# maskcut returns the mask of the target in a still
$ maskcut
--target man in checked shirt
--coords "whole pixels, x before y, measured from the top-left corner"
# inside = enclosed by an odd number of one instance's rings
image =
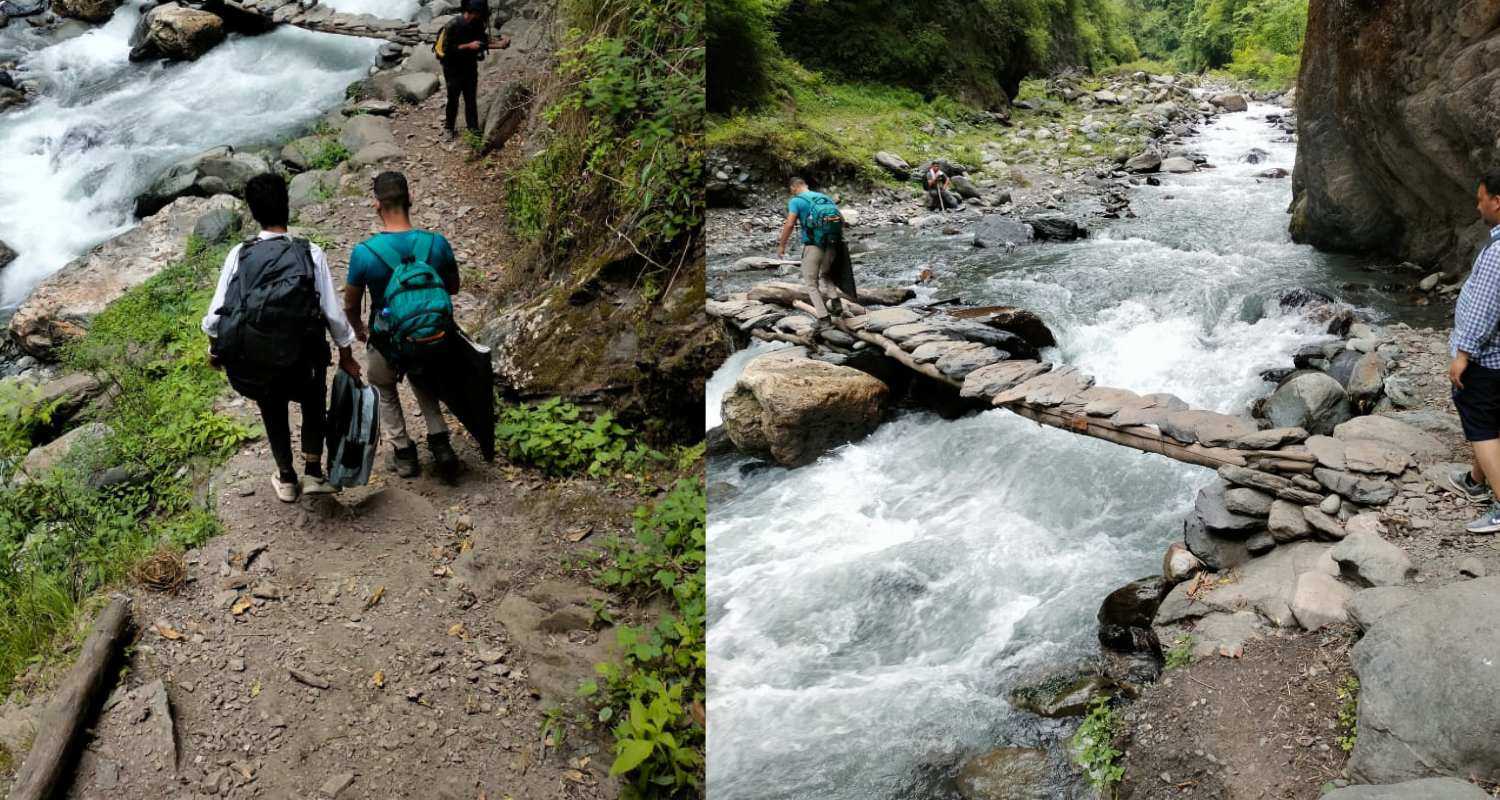
[[[1500,169],[1486,174],[1477,187],[1477,205],[1480,216],[1491,229],[1489,242],[1479,255],[1457,301],[1454,329],[1450,337],[1451,363],[1447,374],[1454,388],[1452,395],[1466,438],[1473,447],[1472,469],[1453,471],[1448,480],[1456,491],[1476,502],[1490,501],[1489,510],[1465,527],[1471,533],[1500,533],[1500,503],[1494,502],[1494,488],[1500,480],[1500,335],[1496,335],[1500,322]]]

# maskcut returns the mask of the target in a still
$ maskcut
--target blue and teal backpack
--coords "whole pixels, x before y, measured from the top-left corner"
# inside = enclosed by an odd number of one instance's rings
[[[399,369],[408,369],[442,344],[453,327],[453,308],[451,298],[441,277],[429,262],[434,236],[423,231],[409,256],[403,257],[378,237],[362,243],[393,272],[385,290],[385,309],[372,323],[372,332],[382,354]]]

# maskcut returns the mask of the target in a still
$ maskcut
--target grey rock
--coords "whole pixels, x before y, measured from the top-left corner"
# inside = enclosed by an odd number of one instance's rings
[[[356,153],[376,143],[396,144],[395,137],[389,120],[381,117],[369,116],[355,116],[348,120],[339,134],[339,141],[349,153]]]
[[[324,200],[337,188],[337,179],[331,171],[312,170],[294,175],[288,186],[289,206],[293,211]]]
[[[1401,475],[1411,464],[1411,458],[1406,452],[1379,441],[1366,439],[1357,439],[1346,442],[1344,448],[1344,457],[1347,469],[1354,472],[1389,475]]]
[[[1034,748],[1007,747],[998,749],[969,760],[960,770],[957,780],[958,794],[964,800],[1048,800],[1051,793],[1047,786],[1048,758],[1045,750]]]
[[[0,240],[0,270],[10,264],[18,255],[15,251],[4,242]]]
[[[1052,367],[1051,363],[1032,361],[1009,361],[978,368],[965,377],[960,393],[964,397],[992,397],[1032,378],[1047,373]]]
[[[1352,369],[1346,388],[1347,395],[1362,408],[1367,408],[1381,396],[1385,380],[1387,367],[1385,358],[1378,353],[1370,352],[1360,357]]]
[[[1278,542],[1268,531],[1262,531],[1254,534],[1247,539],[1245,543],[1248,551],[1252,556],[1260,556],[1264,555],[1277,546]]]
[[[1266,449],[1276,449],[1286,445],[1302,443],[1310,437],[1305,429],[1298,427],[1286,427],[1284,428],[1275,428],[1249,433],[1241,437],[1231,444],[1234,448],[1255,450]]]
[[[1319,510],[1325,514],[1332,515],[1337,514],[1342,504],[1342,498],[1336,494],[1329,494],[1319,506]]]
[[[1333,433],[1335,437],[1346,442],[1359,439],[1368,439],[1382,442],[1410,455],[1419,461],[1446,460],[1448,449],[1435,437],[1411,425],[1385,413],[1353,418],[1337,426]]]
[[[1224,503],[1227,510],[1233,513],[1259,517],[1268,516],[1275,498],[1271,495],[1257,490],[1241,487],[1237,487],[1223,491]]]
[[[427,72],[417,72],[400,76],[394,79],[393,83],[396,96],[401,101],[414,104],[419,103],[437,92],[439,85],[439,79],[437,75]]]
[[[885,151],[880,151],[873,156],[877,165],[886,171],[893,177],[899,180],[907,180],[912,170],[911,166],[898,155]]]
[[[1345,446],[1343,442],[1330,436],[1320,436],[1311,436],[1304,444],[1317,459],[1320,465],[1333,470],[1344,471],[1347,467],[1344,454]]]
[[[1225,446],[1255,430],[1253,424],[1235,417],[1210,411],[1194,410],[1184,410],[1166,414],[1158,424],[1163,433],[1180,442],[1188,444],[1199,443],[1211,447]]]
[[[1361,683],[1356,744],[1348,764],[1353,778],[1376,783],[1390,783],[1439,774],[1472,776],[1490,782],[1500,777],[1500,707],[1495,701],[1496,665],[1500,663],[1500,576],[1455,583],[1432,590],[1379,619],[1352,650],[1350,659]]]
[[[1265,522],[1255,517],[1230,512],[1226,506],[1226,490],[1223,482],[1215,482],[1199,491],[1195,501],[1194,513],[1210,533],[1233,538],[1245,538],[1251,533],[1264,528]]]
[[[1179,156],[1165,159],[1161,163],[1160,167],[1161,171],[1169,173],[1189,173],[1197,170],[1197,164],[1190,159]]]
[[[1263,404],[1263,414],[1275,427],[1300,427],[1314,434],[1328,434],[1333,432],[1336,426],[1350,418],[1352,410],[1343,388],[1336,380],[1326,374],[1315,372],[1301,372],[1294,375],[1281,384]]]
[[[1203,520],[1195,513],[1189,513],[1184,525],[1184,544],[1191,554],[1196,557],[1210,570],[1220,571],[1232,568],[1250,560],[1250,553],[1243,536],[1227,537],[1217,535],[1209,532]]]
[[[205,244],[218,244],[226,241],[240,233],[243,223],[242,216],[233,209],[213,209],[199,217],[194,226],[192,235]]]
[[[1301,511],[1303,507],[1284,500],[1275,500],[1271,507],[1267,526],[1270,535],[1279,543],[1287,542],[1308,538],[1313,530]]]
[[[777,351],[752,359],[723,403],[724,426],[736,447],[745,452],[766,457],[785,466],[800,466],[812,462],[830,448],[859,439],[875,429],[883,415],[890,390],[882,382],[856,369],[827,364],[803,357],[796,351]]]
[[[1304,518],[1316,536],[1321,539],[1328,541],[1336,541],[1345,538],[1346,534],[1345,528],[1336,519],[1316,508],[1305,506],[1301,509]]]
[[[1407,604],[1418,596],[1417,592],[1410,588],[1399,586],[1382,586],[1362,589],[1354,592],[1349,605],[1350,620],[1362,630],[1366,630],[1388,614]]]
[[[1319,467],[1314,470],[1315,477],[1322,486],[1339,494],[1346,499],[1362,505],[1378,506],[1386,504],[1395,496],[1396,488],[1394,483],[1349,472],[1343,472]]]
[[[1352,530],[1334,549],[1332,554],[1344,577],[1362,586],[1401,586],[1417,572],[1405,550],[1386,541],[1376,533],[1360,530]]]
[[[375,142],[359,150],[349,159],[349,163],[355,167],[373,166],[378,164],[402,160],[405,154],[401,147],[392,142]]]
[[[1428,778],[1387,785],[1361,785],[1344,787],[1323,795],[1320,800],[1487,800],[1490,796],[1477,786],[1458,779],[1457,778]]]
[[[1307,571],[1297,577],[1291,605],[1293,615],[1300,626],[1305,630],[1312,631],[1334,624],[1346,622],[1348,618],[1346,606],[1354,592],[1334,577],[1315,571]]]

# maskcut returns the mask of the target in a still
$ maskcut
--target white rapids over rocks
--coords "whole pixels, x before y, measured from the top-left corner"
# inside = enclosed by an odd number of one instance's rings
[[[43,81],[44,87],[28,106],[0,114],[0,235],[20,256],[0,274],[0,306],[13,309],[41,280],[94,245],[134,226],[133,200],[167,165],[224,143],[243,148],[267,144],[300,130],[343,99],[344,87],[365,75],[381,43],[375,40],[307,32],[286,26],[256,37],[233,36],[195,62],[130,64],[128,39],[142,10],[138,2],[122,6],[108,23],[60,43],[49,44],[18,19],[0,33],[0,52],[19,56],[18,79]],[[412,0],[333,0],[331,5],[390,16],[411,14]]]
[[[906,413],[868,438],[794,472],[772,467],[741,471],[747,459],[717,459],[710,465],[709,574],[709,787],[716,800],[947,798],[947,777],[965,758],[1005,744],[1038,744],[1038,726],[1013,715],[1004,694],[1018,674],[1095,651],[1095,612],[1105,593],[1133,579],[1158,572],[1162,553],[1212,472],[1034,424],[1005,412],[991,411],[952,422],[927,413]],[[1297,346],[1325,339],[1316,326],[1276,311],[1273,299],[1279,289],[1304,285],[1331,291],[1354,263],[1290,243],[1286,228],[1290,180],[1258,180],[1254,174],[1274,166],[1291,168],[1296,150],[1263,121],[1275,108],[1256,104],[1248,114],[1223,115],[1190,144],[1218,167],[1133,192],[1138,219],[1096,225],[1090,239],[1066,245],[980,250],[930,234],[876,251],[860,267],[873,282],[910,283],[926,261],[939,273],[936,296],[1032,308],[1048,321],[1061,341],[1053,359],[1079,366],[1104,385],[1175,393],[1195,406],[1236,413],[1269,388],[1257,375],[1266,367],[1287,366]],[[711,380],[709,402],[716,407],[746,359],[736,356]],[[1237,160],[1254,146],[1271,153],[1258,165]]]

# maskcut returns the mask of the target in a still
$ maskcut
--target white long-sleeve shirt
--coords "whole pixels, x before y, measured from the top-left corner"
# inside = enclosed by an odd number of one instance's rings
[[[341,348],[351,346],[356,337],[342,307],[341,301],[334,287],[331,272],[324,253],[317,244],[309,243],[311,254],[315,269],[315,282],[320,304],[327,326],[336,346]],[[201,328],[211,337],[216,336],[220,317],[216,312],[224,303],[228,287],[238,268],[241,245],[236,245],[227,254],[208,313],[202,319]],[[260,231],[258,238],[262,240],[277,237],[289,237],[288,233],[274,233]]]

